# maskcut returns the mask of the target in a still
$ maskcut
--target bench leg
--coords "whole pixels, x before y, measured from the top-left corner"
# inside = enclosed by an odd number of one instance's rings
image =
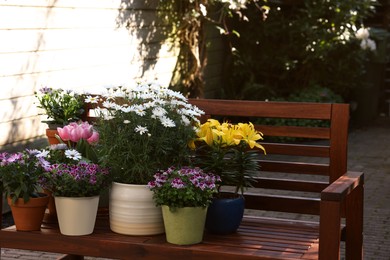
[[[364,192],[363,185],[360,185],[353,190],[347,197],[346,214],[346,260],[363,260],[363,210]]]
[[[340,228],[341,222],[340,209],[341,207],[339,202],[333,201],[321,201],[320,212],[320,227],[319,250],[319,260],[330,260],[328,259],[336,260],[340,260],[340,241],[341,233]]]

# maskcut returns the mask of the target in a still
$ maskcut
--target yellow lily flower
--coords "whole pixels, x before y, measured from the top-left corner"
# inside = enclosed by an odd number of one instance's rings
[[[207,122],[201,125],[200,125],[199,129],[196,134],[198,136],[197,140],[203,141],[210,146],[212,146],[214,141],[212,129],[211,130],[210,124],[211,123]]]
[[[237,131],[237,134],[242,136],[242,140],[243,140],[248,143],[249,146],[252,150],[255,146],[256,147],[263,150],[265,153],[265,150],[263,146],[256,142],[259,140],[263,140],[262,136],[263,134],[255,129],[253,124],[251,123],[246,124],[240,123],[238,124],[239,128],[239,131]]]

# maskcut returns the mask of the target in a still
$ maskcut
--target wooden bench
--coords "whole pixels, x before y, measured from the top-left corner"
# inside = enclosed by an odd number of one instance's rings
[[[99,214],[94,233],[87,236],[70,237],[61,235],[56,225],[43,225],[40,232],[17,232],[13,226],[0,230],[0,246],[6,248],[15,248],[68,254],[68,258],[86,256],[126,259],[296,259],[314,259],[331,260],[340,258],[340,245],[345,242],[345,251],[346,259],[363,259],[363,173],[347,171],[347,154],[349,106],[345,104],[295,103],[248,101],[210,100],[196,99],[190,101],[205,111],[208,117],[230,118],[255,122],[257,129],[264,133],[265,139],[263,144],[268,154],[260,158],[261,171],[254,188],[250,188],[245,194],[247,213],[238,231],[229,235],[215,235],[205,232],[204,241],[200,244],[188,246],[178,246],[167,243],[164,235],[148,236],[126,236],[110,232],[108,221],[108,214]],[[290,126],[291,121],[275,120],[269,125],[265,125],[256,118],[288,118],[299,121],[306,120],[317,120],[326,121],[329,126],[317,127]],[[277,136],[289,137],[282,140],[278,139],[267,140]],[[315,216],[307,220],[300,216]]]

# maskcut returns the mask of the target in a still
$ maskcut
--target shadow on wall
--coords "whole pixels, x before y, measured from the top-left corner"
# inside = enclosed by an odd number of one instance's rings
[[[167,40],[169,31],[166,25],[164,26],[158,9],[159,1],[157,0],[147,0],[143,1],[133,0],[121,0],[121,6],[116,21],[118,28],[122,27],[126,27],[131,35],[135,35],[141,44],[138,47],[139,56],[143,64],[141,76],[142,78],[147,71],[153,70],[158,60],[158,54],[165,40]]]

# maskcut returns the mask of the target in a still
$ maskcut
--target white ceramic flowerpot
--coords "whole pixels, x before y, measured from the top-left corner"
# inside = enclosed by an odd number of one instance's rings
[[[96,218],[99,200],[99,196],[95,196],[93,197],[55,197],[55,203],[58,221],[61,234],[71,236],[76,236],[87,235],[92,233],[94,229]]]
[[[109,209],[110,223],[110,227],[113,232],[128,235],[152,235],[164,233],[164,228],[161,207],[156,207],[153,198],[153,192],[145,185],[136,185],[113,182],[110,192]]]

